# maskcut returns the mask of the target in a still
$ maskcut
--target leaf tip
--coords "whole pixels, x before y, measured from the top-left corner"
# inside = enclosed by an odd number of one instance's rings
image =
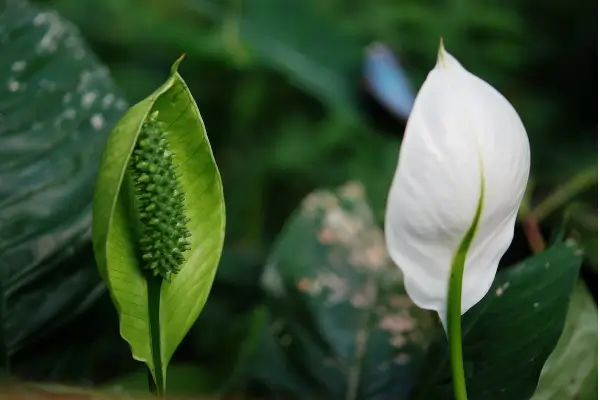
[[[183,53],[175,62],[172,66],[171,69],[171,73],[173,74],[177,73],[179,66],[185,57],[186,57],[187,53]]]

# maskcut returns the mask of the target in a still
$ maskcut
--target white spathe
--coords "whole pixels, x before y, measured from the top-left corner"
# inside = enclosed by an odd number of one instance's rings
[[[428,75],[417,96],[407,124],[399,155],[398,164],[388,197],[385,221],[385,233],[388,250],[392,259],[403,271],[407,293],[416,305],[422,308],[437,311],[445,327],[448,285],[452,261],[465,234],[473,222],[480,199],[481,184],[484,184],[483,208],[475,236],[470,246],[465,264],[461,310],[463,314],[482,299],[490,288],[497,271],[499,261],[511,244],[518,210],[526,188],[530,166],[530,147],[525,129],[517,113],[508,101],[490,85],[468,71],[440,45],[437,64]]]

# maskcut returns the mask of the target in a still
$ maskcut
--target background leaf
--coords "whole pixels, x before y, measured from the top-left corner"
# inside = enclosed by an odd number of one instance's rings
[[[351,83],[358,81],[359,67],[361,61],[362,47],[358,41],[342,29],[337,28],[321,13],[304,0],[291,0],[284,2],[276,0],[246,0],[239,3],[240,27],[240,36],[260,58],[263,62],[287,73],[291,79],[304,88],[327,101],[327,104],[336,109],[345,111],[349,117],[356,113],[357,99],[356,86]]]
[[[505,400],[529,399],[534,392],[543,366],[558,342],[565,323],[569,301],[582,260],[581,252],[573,241],[560,243],[514,267],[499,272],[490,290],[483,300],[463,315],[463,349],[466,380],[469,399],[478,400]],[[413,399],[453,399],[452,382],[446,336],[442,330],[432,344],[425,359],[418,385],[413,394]]]
[[[118,318],[108,294],[105,290],[103,295],[85,314],[78,316],[64,326],[38,342],[17,353],[11,360],[11,373],[15,376],[30,382],[59,382],[64,384],[82,386],[89,386],[98,381],[105,381],[140,367],[140,363],[132,359],[129,347],[119,334]]]
[[[4,77],[0,90],[0,260],[4,311],[2,328],[5,348],[2,352],[12,356],[18,351],[44,338],[76,316],[87,311],[103,292],[104,288],[94,267],[90,238],[92,188],[101,151],[108,130],[122,114],[126,104],[106,69],[83,41],[77,28],[53,11],[37,7],[24,0],[9,0],[0,16],[0,75]]]
[[[597,362],[584,381],[582,385],[581,390],[579,394],[579,400],[590,400],[597,399],[598,395],[598,367]]]
[[[309,195],[288,223],[269,258],[263,278],[271,319],[263,336],[252,373],[256,382],[273,390],[299,398],[368,399],[405,398],[414,381],[414,373],[433,331],[436,316],[415,306],[404,292],[400,270],[391,262],[385,248],[382,230],[374,223],[372,213],[364,198],[364,189],[359,183],[350,183],[334,192],[320,191]]]
[[[589,82],[596,79],[597,0],[583,0],[574,5],[568,2],[448,0],[425,2],[414,0],[378,0],[352,3],[345,0],[308,0],[292,4],[297,23],[285,23],[277,13],[259,9],[245,17],[246,1],[184,0],[30,0],[54,8],[78,26],[86,40],[86,57],[96,53],[132,105],[162,84],[173,59],[186,52],[186,62],[180,67],[211,133],[211,144],[226,188],[228,225],[225,252],[237,255],[222,261],[209,301],[193,329],[174,355],[173,362],[219,371],[231,371],[250,328],[252,311],[264,300],[256,281],[269,250],[290,214],[305,196],[318,188],[334,188],[350,180],[361,180],[376,218],[381,222],[388,188],[396,165],[403,125],[380,110],[368,96],[355,97],[351,90],[360,88],[361,51],[374,40],[387,43],[397,56],[416,90],[434,63],[439,36],[443,36],[452,52],[475,73],[492,83],[512,102],[524,121],[531,140],[533,177],[536,182],[533,206],[580,170],[597,162],[597,93]],[[58,287],[72,281],[68,277],[88,270],[102,288],[93,266],[89,242],[70,256],[69,268],[53,267],[56,272],[35,280],[38,290],[30,298],[27,273],[18,273],[23,283],[11,298],[14,305],[46,295],[50,302],[12,310],[13,319],[20,314],[24,329],[16,327],[12,330],[28,337],[11,359],[13,372],[26,379],[99,384],[140,367],[119,335],[116,314],[105,290],[94,307],[70,319],[70,312],[86,302],[74,301],[60,317],[46,318],[44,309],[52,313],[52,297],[70,292]],[[592,207],[581,215],[583,226],[568,226],[567,233],[583,243],[591,268],[582,268],[582,278],[597,297],[597,263],[592,255],[597,253],[597,197],[595,186],[577,199]],[[289,386],[292,371],[275,358],[281,346],[266,329],[274,348],[260,342],[261,368]],[[87,155],[99,143],[110,123],[92,135],[82,122],[80,128],[63,130],[64,139],[77,134],[77,147]],[[44,64],[38,73],[29,74],[33,82],[47,72],[77,82],[79,70],[69,68],[67,54],[60,50],[61,62]],[[45,213],[51,208],[37,207],[28,211],[33,225],[51,227],[78,213]],[[512,265],[528,256],[529,248],[519,225],[512,244],[500,266]],[[71,149],[27,178],[28,182],[56,182],[48,171],[55,171],[77,150]],[[60,101],[43,94],[28,122],[34,122],[59,106]],[[562,222],[561,209],[541,227],[547,240]],[[88,189],[58,196],[66,206],[91,195],[91,183]],[[36,40],[10,53],[38,60]],[[590,373],[584,387],[597,395],[597,377]],[[30,261],[18,257],[12,271],[26,271]],[[335,75],[334,84],[320,84],[320,71]],[[33,26],[38,12],[29,12],[31,29],[50,31],[48,25]],[[219,372],[214,377],[216,387],[221,387],[230,376]],[[0,232],[4,229],[12,214],[0,211]],[[38,331],[28,329],[28,321],[34,317],[43,323]],[[83,281],[79,297],[88,297],[90,285]],[[237,253],[257,254],[250,264]],[[9,23],[0,25],[0,46],[5,47],[3,30]],[[0,92],[6,92],[8,73],[0,83]],[[87,159],[81,158],[81,172],[88,170]],[[20,111],[35,103],[31,99],[18,107]],[[32,143],[42,143],[44,136],[39,134]],[[300,379],[298,393],[307,385]],[[265,397],[276,397],[263,387]],[[309,44],[302,36],[319,40]],[[76,253],[88,256],[79,262]],[[7,1],[0,0],[0,14]],[[20,198],[26,204],[29,191]]]
[[[588,376],[597,370],[598,356],[598,320],[597,309],[590,294],[582,281],[578,282],[571,297],[564,329],[556,347],[546,362],[542,370],[538,386],[531,400],[555,400],[585,398],[579,397]]]

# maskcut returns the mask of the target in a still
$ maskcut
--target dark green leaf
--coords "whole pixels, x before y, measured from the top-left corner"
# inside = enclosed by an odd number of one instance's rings
[[[139,363],[131,358],[129,347],[122,339],[119,334],[118,319],[108,293],[105,291],[99,300],[87,311],[42,340],[15,354],[11,359],[11,374],[22,379],[37,382],[52,382],[82,386],[87,386],[109,380],[139,367]]]
[[[598,323],[597,309],[593,299],[587,289],[584,282],[579,280],[571,297],[568,313],[564,329],[556,347],[546,362],[542,371],[537,389],[531,400],[551,400],[574,399],[580,394],[582,387],[590,373],[597,367],[598,341],[597,331]]]
[[[319,13],[312,2],[301,0],[290,0],[283,2],[276,0],[245,0],[240,15],[240,36],[257,54],[261,61],[286,74],[301,87],[323,100],[328,105],[347,112],[356,112],[356,92],[362,56],[362,48],[357,40]]]
[[[95,269],[90,241],[92,188],[102,148],[109,130],[127,107],[108,73],[83,41],[77,29],[54,11],[32,6],[25,0],[9,0],[0,17],[0,75],[4,78],[0,90],[0,228],[0,272],[4,298],[3,332],[7,351],[11,355],[36,340],[41,339],[77,315],[87,310],[103,292],[104,288]]]
[[[386,250],[382,231],[375,223],[372,213],[365,200],[362,185],[351,183],[334,192],[316,192],[306,198],[301,208],[289,221],[271,255],[263,277],[263,285],[267,293],[271,316],[270,326],[263,333],[253,370],[255,381],[273,391],[291,394],[294,398],[373,399],[404,398],[413,384],[415,369],[433,332],[435,316],[416,307],[405,294],[400,271],[390,260]]]
[[[465,371],[469,400],[529,400],[536,388],[542,367],[557,344],[565,323],[569,301],[582,259],[581,252],[573,242],[557,244],[548,250],[533,257],[516,266],[499,272],[490,290],[484,299],[463,316],[463,339]],[[453,399],[447,338],[442,330],[429,349],[417,387],[411,399]]]

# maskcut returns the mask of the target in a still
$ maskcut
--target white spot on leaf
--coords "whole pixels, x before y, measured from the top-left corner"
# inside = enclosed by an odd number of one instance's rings
[[[94,92],[88,92],[84,94],[82,98],[82,106],[86,108],[89,108],[97,98],[97,94]]]
[[[45,78],[42,78],[39,82],[38,84],[41,88],[46,90],[49,91],[55,91],[56,89],[56,83]]]
[[[95,114],[91,117],[90,122],[92,126],[95,130],[99,130],[103,127],[105,122],[104,117],[100,114]]]
[[[14,77],[10,77],[7,82],[7,87],[9,91],[14,92],[18,91],[22,87],[21,83],[17,81]]]
[[[113,103],[115,99],[115,96],[112,94],[108,94],[104,96],[102,100],[102,106],[103,108],[107,108],[111,106]]]
[[[24,70],[26,66],[27,62],[22,60],[20,61],[15,61],[12,65],[12,71],[15,72],[19,72]]]
[[[37,50],[44,53],[57,51],[56,50],[60,41],[67,31],[66,26],[56,12],[44,12],[39,14],[34,18],[33,22],[35,26],[47,25],[47,29],[46,32],[40,41],[37,46]]]

